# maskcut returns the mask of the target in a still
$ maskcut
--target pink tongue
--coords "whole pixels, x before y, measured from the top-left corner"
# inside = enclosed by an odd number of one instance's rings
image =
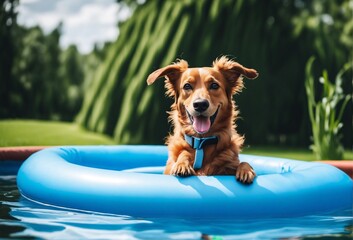
[[[210,118],[199,116],[198,117],[194,117],[193,122],[193,126],[194,130],[198,132],[199,133],[204,133],[209,131],[211,124]]]

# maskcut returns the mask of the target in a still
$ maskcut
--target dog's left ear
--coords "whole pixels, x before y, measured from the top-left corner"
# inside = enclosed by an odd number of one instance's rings
[[[254,79],[258,77],[258,73],[255,69],[251,69],[247,68],[236,62],[227,58],[227,57],[224,56],[214,61],[213,66],[216,69],[221,72],[226,79],[229,84],[231,85],[233,94],[241,90],[243,86],[242,80],[242,76],[243,76],[249,79]]]
[[[147,84],[150,85],[154,83],[158,78],[165,77],[166,79],[165,84],[167,91],[167,95],[174,97],[176,92],[176,86],[177,82],[181,75],[188,67],[188,63],[184,60],[180,60],[174,64],[170,65],[167,66],[159,69],[150,74],[147,79]]]

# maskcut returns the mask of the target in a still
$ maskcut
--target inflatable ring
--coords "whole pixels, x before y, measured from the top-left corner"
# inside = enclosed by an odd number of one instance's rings
[[[71,209],[141,217],[213,217],[232,218],[296,216],[352,208],[352,195],[353,184],[351,179],[344,173],[338,169],[326,164],[275,158],[244,155],[240,156],[241,161],[247,161],[253,166],[258,175],[252,185],[245,185],[237,182],[233,176],[194,176],[185,178],[162,174],[168,153],[166,146],[89,146],[85,147],[67,147],[49,148],[35,153],[24,162],[19,171],[17,179],[20,192],[25,198],[43,204]]]

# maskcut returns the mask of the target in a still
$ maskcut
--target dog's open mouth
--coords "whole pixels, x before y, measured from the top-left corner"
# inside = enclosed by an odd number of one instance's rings
[[[218,107],[215,113],[210,117],[203,116],[201,115],[197,116],[193,116],[186,110],[188,116],[192,124],[194,129],[197,133],[202,134],[207,133],[210,129],[218,113],[219,107]]]

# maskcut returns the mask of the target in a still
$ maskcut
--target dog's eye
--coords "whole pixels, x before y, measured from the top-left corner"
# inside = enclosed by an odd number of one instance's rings
[[[186,83],[185,85],[184,83],[183,89],[186,90],[192,90],[192,85],[188,83]]]
[[[219,88],[220,87],[219,84],[215,83],[213,83],[210,85],[210,89],[214,89],[215,90]]]

